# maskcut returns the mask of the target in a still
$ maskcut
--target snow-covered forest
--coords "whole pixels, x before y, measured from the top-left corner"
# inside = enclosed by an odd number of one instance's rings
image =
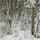
[[[40,0],[0,0],[0,40],[40,40]]]

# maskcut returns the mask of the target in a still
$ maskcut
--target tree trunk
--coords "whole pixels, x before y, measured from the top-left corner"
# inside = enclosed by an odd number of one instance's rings
[[[34,35],[34,19],[35,9],[36,8],[32,7],[32,35]]]

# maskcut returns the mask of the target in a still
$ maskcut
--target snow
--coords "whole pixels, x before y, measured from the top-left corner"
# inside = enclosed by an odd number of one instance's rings
[[[35,37],[31,35],[30,31],[25,31],[25,32],[20,30],[17,32],[19,32],[18,36],[19,35],[18,37],[15,36],[14,38],[14,34],[12,35],[5,36],[2,38],[0,38],[0,40],[40,40],[40,38],[35,38]]]
[[[12,24],[11,24],[12,25],[12,28],[11,29],[13,31],[13,34],[12,35],[6,35],[4,34],[5,36],[3,38],[0,38],[0,40],[40,40],[40,38],[36,38],[33,35],[31,35],[31,27],[30,26],[32,26],[30,25],[31,23],[28,23],[29,21],[31,21],[31,17],[29,16],[28,18],[25,12],[22,13],[25,13],[23,18],[23,15],[21,15],[21,17],[19,18],[20,20],[19,21],[17,20],[18,19],[18,15],[16,15],[14,18],[13,17]],[[6,25],[9,25],[3,22],[0,23],[0,28],[1,28],[2,25],[4,26],[4,29]],[[36,3],[35,0],[30,0],[31,3],[32,3],[32,6],[36,7],[34,5]],[[25,9],[28,7],[30,7],[29,3],[28,5],[26,5],[27,2],[26,2],[25,5],[26,8]],[[36,18],[35,21],[37,21]],[[8,30],[7,31],[10,30],[7,28]],[[7,14],[8,16],[10,16]],[[23,29],[21,30],[21,28]],[[25,19],[26,19],[26,22]],[[0,35],[1,35],[1,32]],[[8,11],[9,12],[9,10]],[[24,21],[22,22],[22,21]],[[24,26],[22,27],[22,26]],[[26,26],[28,26],[26,27]],[[20,1],[20,0],[19,0]],[[28,1],[29,1],[29,0]],[[0,10],[1,11],[1,10]],[[26,10],[25,10],[26,11]],[[4,18],[3,18],[4,19]],[[26,24],[25,24],[26,23]],[[35,25],[36,26],[36,25]],[[0,29],[1,30],[1,29]]]

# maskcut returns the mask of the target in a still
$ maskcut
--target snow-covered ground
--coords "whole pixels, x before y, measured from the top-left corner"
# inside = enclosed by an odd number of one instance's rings
[[[2,38],[0,38],[0,40],[40,40],[40,38],[36,38],[33,36],[31,34],[29,30],[24,32],[25,31],[18,30],[18,31],[15,36],[15,33],[11,35],[5,36]]]
[[[31,35],[31,30],[24,31],[20,30],[18,29],[20,28],[17,28],[15,33],[14,31],[12,35],[6,35],[2,38],[0,38],[0,40],[40,40],[40,38],[35,38],[35,37]]]

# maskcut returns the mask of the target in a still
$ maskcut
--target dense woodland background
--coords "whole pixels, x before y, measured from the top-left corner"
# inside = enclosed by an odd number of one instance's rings
[[[39,27],[40,23],[40,0],[0,0],[0,37],[1,37],[14,34],[17,36],[18,36],[18,32],[23,31],[25,36],[25,32],[30,31],[28,32],[32,34],[30,35],[34,35],[34,37],[38,37],[39,39],[40,35],[40,25]]]

